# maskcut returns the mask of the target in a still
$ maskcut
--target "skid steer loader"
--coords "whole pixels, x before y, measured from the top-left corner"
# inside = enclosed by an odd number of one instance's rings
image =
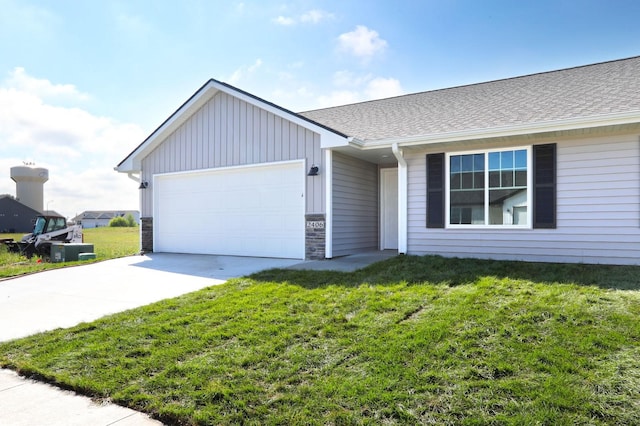
[[[56,216],[37,216],[35,222],[33,232],[29,234],[24,235],[20,241],[15,241],[11,239],[6,239],[1,241],[7,246],[8,251],[19,253],[29,258],[36,255],[46,259],[50,258],[51,248],[51,244],[55,242],[64,243],[83,243],[82,229],[81,225],[67,225],[65,217]]]

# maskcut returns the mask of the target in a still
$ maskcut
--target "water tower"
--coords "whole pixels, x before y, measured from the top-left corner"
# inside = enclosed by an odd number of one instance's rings
[[[16,198],[23,204],[39,212],[43,212],[43,185],[48,179],[48,170],[44,168],[34,168],[26,166],[18,166],[10,168],[10,178],[16,182]]]

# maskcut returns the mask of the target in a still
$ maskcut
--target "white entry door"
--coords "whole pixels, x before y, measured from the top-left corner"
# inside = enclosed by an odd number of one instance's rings
[[[305,210],[304,191],[304,161],[273,163],[250,166],[161,175],[154,178],[154,251],[165,252],[288,258],[304,259],[304,214]]]
[[[398,249],[398,168],[384,168],[380,169],[381,205],[381,249]]]

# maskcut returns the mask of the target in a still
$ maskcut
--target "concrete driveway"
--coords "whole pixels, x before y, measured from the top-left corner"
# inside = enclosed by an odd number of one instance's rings
[[[53,270],[12,279],[0,281],[0,342],[58,328],[63,328],[94,320],[103,316],[144,305],[222,283],[228,279],[272,268],[284,268],[299,264],[300,260],[154,253],[149,255],[128,257],[74,267]]]

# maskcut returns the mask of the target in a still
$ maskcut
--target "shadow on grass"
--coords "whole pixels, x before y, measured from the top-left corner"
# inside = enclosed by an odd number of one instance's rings
[[[310,289],[327,286],[356,286],[366,283],[381,285],[394,284],[405,281],[410,284],[419,284],[426,283],[439,284],[443,283],[453,286],[475,282],[480,278],[489,276],[504,279],[526,280],[538,283],[551,284],[572,284],[620,290],[640,290],[640,267],[607,265],[545,263],[449,258],[437,256],[400,256],[379,262],[351,273],[331,271],[305,271],[281,269],[272,269],[250,275],[252,279],[264,282],[286,282]]]

